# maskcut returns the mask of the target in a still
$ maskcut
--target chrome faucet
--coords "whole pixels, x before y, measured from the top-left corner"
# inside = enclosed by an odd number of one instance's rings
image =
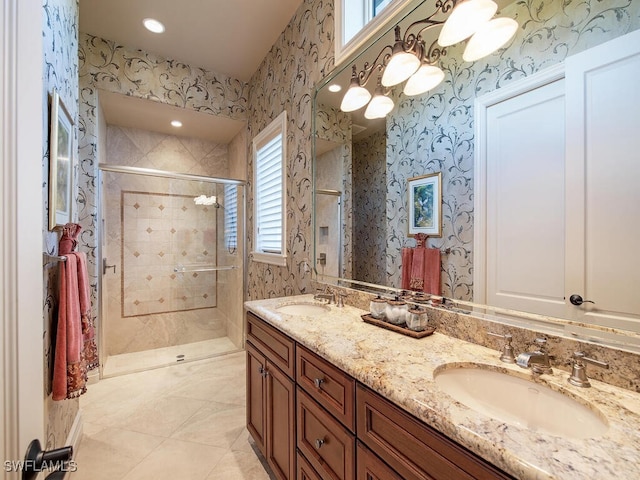
[[[549,361],[555,357],[549,355],[546,349],[547,342],[546,338],[537,338],[535,342],[537,346],[537,351],[521,353],[516,360],[517,365],[523,368],[530,368],[534,374],[552,374],[552,369]]]
[[[509,334],[498,334],[491,332],[487,332],[489,335],[505,339],[505,344],[504,344],[502,353],[501,354],[500,359],[502,362],[514,364],[516,361],[512,344],[513,335]]]
[[[607,369],[609,368],[609,364],[605,362],[599,361],[592,358],[586,357],[584,353],[579,351],[574,353],[572,361],[572,371],[568,381],[570,384],[580,387],[590,387],[590,383],[586,375],[586,367],[585,363],[588,363]]]
[[[328,286],[324,289],[324,293],[318,293],[313,296],[314,300],[327,300],[328,304],[336,303],[336,297],[334,292]]]

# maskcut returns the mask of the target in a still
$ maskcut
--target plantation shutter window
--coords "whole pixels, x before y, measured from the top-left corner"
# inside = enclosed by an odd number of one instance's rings
[[[224,192],[225,218],[224,225],[225,245],[230,254],[236,253],[237,249],[237,242],[238,228],[237,224],[238,218],[238,196],[237,192],[238,188],[236,185],[224,185]]]
[[[254,260],[284,266],[286,265],[286,253],[284,244],[285,232],[285,192],[284,188],[285,180],[284,160],[285,156],[286,122],[286,112],[284,112],[255,137],[253,141],[255,193],[254,202],[254,217],[255,221],[254,234],[254,250],[252,254]]]

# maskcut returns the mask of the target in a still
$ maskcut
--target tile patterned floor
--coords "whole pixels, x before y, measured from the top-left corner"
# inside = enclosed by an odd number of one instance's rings
[[[269,480],[269,475],[253,449],[252,442],[245,427],[245,353],[239,352],[224,356],[105,379],[91,386],[80,402],[84,423],[84,433],[76,456],[77,470],[70,480]]]

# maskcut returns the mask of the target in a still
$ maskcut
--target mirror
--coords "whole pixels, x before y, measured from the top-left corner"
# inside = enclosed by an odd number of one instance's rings
[[[339,66],[317,86],[314,102],[314,157],[316,258],[315,265],[320,280],[333,277],[362,286],[397,289],[401,287],[401,256],[403,248],[415,246],[415,238],[408,234],[408,180],[422,175],[440,172],[442,176],[442,236],[430,236],[426,245],[441,251],[441,295],[471,309],[499,310],[491,306],[474,304],[474,259],[474,164],[475,136],[474,103],[476,98],[563,61],[566,57],[621,35],[629,29],[619,19],[631,14],[626,6],[620,6],[621,17],[594,10],[592,15],[579,19],[580,25],[597,22],[601,35],[587,36],[560,22],[568,14],[559,4],[540,4],[540,15],[533,15],[525,5],[505,1],[500,4],[499,15],[517,19],[520,26],[515,38],[505,50],[472,63],[462,61],[463,44],[450,47],[439,62],[446,74],[444,82],[426,94],[408,97],[396,86],[389,94],[396,107],[384,118],[372,121],[364,118],[364,108],[350,114],[340,111],[340,103],[350,80],[352,64],[361,70],[367,61],[371,63],[383,46],[393,44],[393,29],[382,33],[366,48]],[[433,5],[416,1],[414,10],[398,22],[403,30],[415,19],[429,16],[434,10]],[[339,206],[323,207],[325,192],[331,192],[339,198]],[[340,233],[332,246],[319,240],[321,235],[326,240],[336,228]],[[340,214],[330,225],[327,207]],[[523,309],[522,314],[529,319],[537,316]],[[553,26],[554,36],[541,34]],[[332,93],[333,85],[341,85],[342,91]],[[373,92],[375,78],[365,86]]]

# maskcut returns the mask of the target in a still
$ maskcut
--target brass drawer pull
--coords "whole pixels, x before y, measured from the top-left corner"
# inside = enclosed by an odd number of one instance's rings
[[[324,439],[316,439],[315,441],[315,445],[316,449],[319,449],[324,445],[325,441]]]
[[[325,380],[321,378],[316,378],[314,379],[314,383],[316,387],[317,388],[321,388],[321,384],[325,382]]]

